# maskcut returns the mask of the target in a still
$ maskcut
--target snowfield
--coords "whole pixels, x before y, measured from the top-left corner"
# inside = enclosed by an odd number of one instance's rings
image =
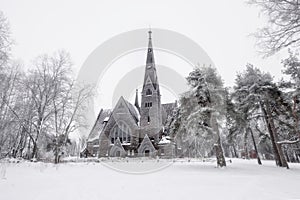
[[[97,162],[63,163],[58,165],[43,163],[32,163],[28,162],[14,163],[1,163],[0,174],[0,200],[84,200],[135,199],[151,200],[156,199],[179,199],[183,200],[196,199],[228,199],[247,200],[268,199],[272,200],[281,199],[300,199],[300,164],[290,164],[291,169],[279,168],[275,166],[274,161],[264,161],[262,166],[257,165],[255,160],[249,160],[233,159],[231,163],[227,162],[228,167],[221,169],[216,167],[215,161],[206,162],[181,160],[174,162],[170,160],[161,160],[158,162],[155,160],[137,160],[121,161],[113,160]],[[135,174],[120,172],[121,169],[132,171],[140,169],[151,171],[151,169],[156,169],[155,172]],[[110,169],[112,167],[118,170]]]

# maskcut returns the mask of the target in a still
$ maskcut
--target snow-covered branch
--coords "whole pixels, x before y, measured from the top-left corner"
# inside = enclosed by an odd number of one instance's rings
[[[294,144],[299,142],[300,140],[298,139],[296,140],[288,140],[278,141],[277,144]]]

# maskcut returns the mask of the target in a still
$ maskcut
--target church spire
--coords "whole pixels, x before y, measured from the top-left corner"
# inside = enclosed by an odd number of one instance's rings
[[[154,57],[152,43],[152,33],[151,28],[148,32],[149,36],[148,46],[147,59],[146,64],[149,65],[154,65]]]
[[[154,56],[152,42],[152,32],[150,29],[148,32],[149,35],[148,40],[148,44],[146,64],[145,70],[144,81],[142,91],[141,103],[140,112],[140,124],[141,128],[144,128],[148,130],[146,133],[152,138],[158,141],[158,134],[162,127],[162,113],[161,98],[158,81],[157,73],[155,64],[154,60]]]
[[[152,41],[152,33],[151,28],[148,32],[148,46],[147,53],[146,66],[144,80],[144,82],[143,89],[145,85],[151,83],[155,89],[155,90],[157,89],[158,94],[159,92],[158,83],[156,69],[154,59],[154,55]]]
[[[138,110],[140,113],[140,109],[138,99],[138,89],[136,89],[136,94],[134,106],[135,104],[135,106]]]

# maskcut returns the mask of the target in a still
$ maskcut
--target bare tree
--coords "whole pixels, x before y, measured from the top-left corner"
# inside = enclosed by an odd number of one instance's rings
[[[80,86],[75,81],[72,75],[70,55],[63,50],[52,55],[42,55],[36,58],[32,64],[31,68],[28,72],[24,73],[20,71],[19,64],[14,62],[10,58],[10,51],[12,43],[10,36],[9,23],[0,10],[0,156],[25,157],[29,159],[38,157],[41,152],[49,147],[54,151],[55,157],[55,162],[59,162],[59,156],[63,148],[69,141],[69,134],[73,132],[80,126],[85,124],[82,113],[85,101],[91,94],[92,88],[85,86]]]
[[[69,56],[66,52],[62,51],[57,53],[52,56],[46,55],[39,56],[34,62],[33,65],[34,69],[30,71],[26,78],[23,82],[24,86],[24,89],[28,91],[29,105],[33,113],[32,117],[29,122],[33,127],[33,131],[29,133],[30,135],[30,140],[32,144],[32,151],[31,158],[36,158],[38,150],[38,142],[39,138],[42,134],[46,134],[48,130],[51,125],[51,117],[54,115],[53,102],[57,97],[59,92],[58,87],[62,82],[63,80],[68,81],[67,75],[70,71],[71,64]]]
[[[258,40],[258,44],[261,49],[261,53],[265,56],[269,56],[287,47],[294,47],[298,48],[300,44],[300,4],[299,0],[248,0],[249,3],[257,6],[261,8],[262,13],[268,16],[268,22],[266,26],[262,28],[255,34]]]
[[[5,69],[1,70],[0,95],[0,154],[4,154],[4,156],[9,155],[14,148],[19,132],[19,127],[15,117],[10,111],[10,108],[17,106],[18,86],[19,84],[20,74],[18,65],[14,63],[10,63],[5,65]]]
[[[55,157],[55,163],[60,163],[60,156],[64,153],[66,145],[70,144],[69,135],[71,133],[84,124],[84,120],[83,115],[81,115],[85,105],[85,101],[90,97],[92,93],[92,89],[86,85],[82,87],[73,83],[75,82],[71,82],[64,84],[60,84],[65,86],[60,88],[63,90],[58,93],[57,98],[53,99],[54,119],[53,126],[54,124],[55,135],[54,139],[52,143]]]
[[[10,27],[8,21],[4,15],[2,11],[0,11],[0,69],[6,64],[9,59],[10,52],[11,48],[12,42],[10,35]]]

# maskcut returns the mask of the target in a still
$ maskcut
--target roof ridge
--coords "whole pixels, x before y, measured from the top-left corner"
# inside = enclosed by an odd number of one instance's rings
[[[103,108],[101,108],[96,120],[93,126],[87,139],[88,140],[92,134],[94,129],[95,129],[95,128],[100,117],[103,111]]]

